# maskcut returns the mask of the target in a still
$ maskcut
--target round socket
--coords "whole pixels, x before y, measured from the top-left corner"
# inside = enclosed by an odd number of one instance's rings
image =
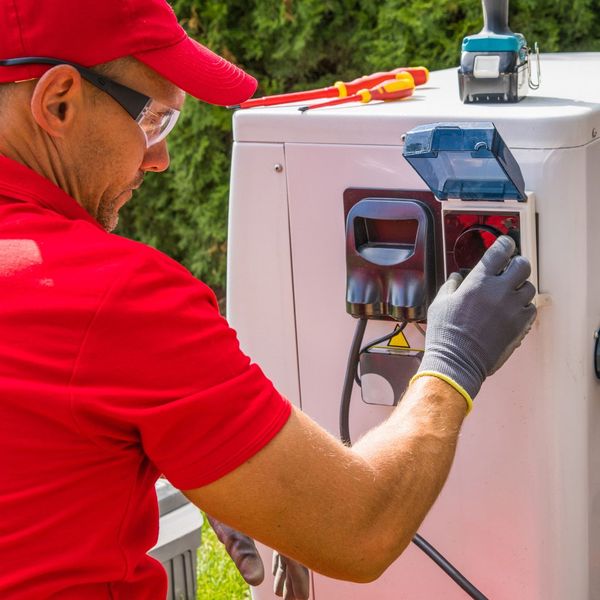
[[[493,227],[485,225],[474,225],[461,233],[457,238],[454,245],[454,257],[457,267],[461,270],[471,270],[480,260],[488,248],[492,246],[495,241],[502,233],[497,229]]]

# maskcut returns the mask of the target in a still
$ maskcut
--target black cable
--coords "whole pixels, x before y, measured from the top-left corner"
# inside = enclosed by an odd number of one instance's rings
[[[392,333],[377,339],[361,348],[361,345],[367,325],[367,318],[360,318],[357,323],[349,354],[341,400],[339,417],[340,437],[343,443],[350,448],[352,444],[349,429],[349,411],[353,384],[358,372],[359,355],[374,346],[393,337],[405,328],[407,323],[403,322],[396,327]],[[476,588],[467,579],[428,542],[417,533],[411,541],[434,562],[474,600],[489,600]]]
[[[354,380],[360,387],[361,383],[358,373],[359,359],[361,354],[367,351],[371,348],[394,337],[406,327],[407,322],[403,321],[397,325],[392,332],[380,337],[366,345],[362,347],[361,346],[367,324],[367,319],[363,317],[358,319],[348,359],[343,388],[339,414],[339,419],[340,439],[347,446],[351,446],[351,441],[349,429],[349,414],[352,390]]]
[[[360,349],[367,323],[367,318],[359,318],[356,327],[348,359],[343,388],[339,416],[340,440],[347,446],[351,446],[351,441],[349,429],[349,410],[354,378],[357,371]]]
[[[488,600],[486,596],[484,595],[476,588],[449,562],[430,544],[418,534],[414,535],[412,542],[430,558],[472,598],[476,600]]]
[[[361,354],[367,351],[373,347],[383,342],[391,339],[397,335],[404,330],[407,325],[407,321],[400,321],[396,326],[392,332],[374,340],[361,348],[360,353]]]
[[[373,347],[383,342],[387,341],[391,339],[404,330],[407,324],[406,320],[401,322],[402,323],[397,324],[392,332],[381,337],[375,340],[364,346],[360,349],[359,356],[367,351]],[[358,386],[361,386],[361,380],[358,371],[359,361],[357,361],[356,370],[355,369],[354,379]]]

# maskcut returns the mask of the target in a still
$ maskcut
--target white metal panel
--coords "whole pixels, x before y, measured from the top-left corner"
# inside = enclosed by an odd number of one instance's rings
[[[458,101],[455,71],[436,73],[419,101],[317,111],[307,121],[294,108],[241,111],[236,114],[236,140],[303,142],[286,144],[294,283],[292,288],[285,202],[285,182],[274,177],[273,162],[283,162],[282,146],[250,143],[235,144],[229,262],[230,314],[244,347],[292,400],[299,399],[297,359],[300,363],[303,409],[333,433],[337,433],[339,399],[354,322],[345,312],[345,249],[342,194],[347,187],[423,189],[423,183],[404,161],[399,144],[401,134],[418,124],[444,120],[494,120],[523,170],[526,188],[536,194],[539,217],[539,291],[550,294],[551,304],[541,309],[532,333],[499,374],[486,382],[464,427],[455,463],[446,487],[422,527],[422,533],[492,599],[600,600],[600,388],[592,369],[593,331],[600,323],[600,285],[597,266],[600,249],[600,145],[594,141],[594,128],[599,129],[600,54],[543,56],[543,86],[519,105],[465,106]],[[462,599],[466,595],[419,551],[411,547],[378,582],[362,587],[316,576],[316,600],[401,600]],[[352,400],[351,431],[354,438],[386,417],[391,409],[363,404],[356,389]],[[277,335],[282,331],[293,339],[294,299],[296,304],[298,356]],[[389,331],[383,323],[369,323],[367,339]],[[406,335],[414,346],[422,343],[420,334],[410,325]],[[261,586],[257,599],[273,598],[268,586]]]
[[[590,208],[586,194],[586,149],[557,152],[517,152],[528,187],[536,192],[540,214],[540,287],[553,298],[550,306],[542,310],[533,331],[500,374],[486,383],[464,428],[454,468],[445,489],[423,526],[422,533],[492,598],[517,598],[531,600],[585,599],[589,597],[588,512],[588,465],[590,449],[587,400],[590,394],[591,366],[590,333],[584,316],[592,307],[598,315],[600,297],[587,297],[587,267],[600,253],[600,240],[586,227]],[[401,157],[400,147],[304,145],[286,145],[301,380],[304,410],[332,432],[337,433],[339,399],[354,322],[345,312],[345,253],[342,193],[349,186],[411,189],[422,187]],[[316,599],[463,599],[465,594],[420,553],[411,548],[379,582],[361,587],[316,577]],[[365,405],[354,390],[350,427],[354,437],[387,417],[389,408]],[[371,323],[366,336],[375,337],[386,332],[390,325]],[[594,404],[600,402],[597,387],[592,388]],[[329,374],[325,377],[323,365],[328,365]]]
[[[587,376],[586,398],[588,414],[586,435],[590,445],[587,472],[589,479],[589,502],[588,506],[589,522],[588,542],[589,558],[588,567],[590,575],[590,600],[600,600],[600,406],[599,395],[600,383],[594,376]],[[586,253],[589,258],[587,265],[587,295],[591,302],[583,316],[585,323],[584,329],[590,353],[593,351],[594,341],[588,337],[590,331],[600,327],[600,307],[598,303],[600,298],[600,257],[598,250],[597,232],[600,232],[600,143],[595,143],[587,154],[586,177],[586,196],[588,200],[586,218],[586,226],[588,233]],[[591,360],[586,367],[591,370]]]
[[[237,332],[242,349],[258,364],[273,381],[278,390],[296,405],[300,407],[300,396],[298,379],[294,306],[290,253],[284,146],[273,144],[234,144],[232,165],[234,174],[231,185],[228,242],[227,309],[227,320]]]
[[[293,290],[290,250],[285,155],[282,144],[234,144],[229,213],[227,283],[227,319],[236,330],[242,349],[259,365],[281,393],[295,405],[300,406]],[[270,570],[272,551],[261,544],[257,544],[265,566],[265,582],[252,590],[254,600],[268,600],[273,598],[273,577]]]
[[[519,103],[499,105],[479,104],[463,104],[459,99],[457,69],[433,72],[427,85],[417,88],[413,98],[396,102],[364,104],[351,104],[300,113],[297,106],[259,108],[237,111],[234,120],[235,141],[389,145],[398,144],[403,133],[418,125],[439,121],[494,121],[510,148],[558,148],[579,146],[593,140],[593,129],[600,130],[600,53],[580,53],[576,54],[542,54],[542,85]]]

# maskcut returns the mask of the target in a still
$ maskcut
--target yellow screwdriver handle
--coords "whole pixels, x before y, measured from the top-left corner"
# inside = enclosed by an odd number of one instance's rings
[[[334,87],[337,88],[338,98],[344,98],[356,95],[365,89],[372,89],[386,81],[397,79],[404,79],[410,77],[411,81],[415,81],[412,73],[409,70],[397,69],[390,72],[380,72],[358,78],[350,82],[343,82],[341,81],[335,82]],[[411,69],[418,75],[421,82],[425,81],[428,73],[427,69],[423,67]]]
[[[367,103],[373,100],[390,100],[404,97],[415,88],[414,79],[409,73],[398,73],[395,79],[389,80],[374,88],[359,90],[357,94],[359,96],[362,103]]]
[[[395,74],[395,75],[394,79],[398,81],[405,81],[413,87],[415,86],[415,82],[414,78],[412,74],[406,71],[402,71],[402,72]],[[387,85],[388,82],[385,82],[381,85]],[[393,80],[389,80],[390,83]]]

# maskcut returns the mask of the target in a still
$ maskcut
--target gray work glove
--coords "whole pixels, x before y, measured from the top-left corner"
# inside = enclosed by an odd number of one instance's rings
[[[535,295],[535,288],[527,279],[532,271],[528,260],[520,256],[513,257],[516,243],[508,236],[501,236],[487,251],[480,261],[464,280],[458,273],[453,273],[442,287],[428,310],[425,353],[416,377],[427,372],[438,374],[462,387],[472,399],[476,396],[485,378],[500,368],[521,342],[531,327],[536,317],[536,307],[531,303]]]
[[[228,553],[245,581],[250,585],[255,586],[261,584],[264,578],[264,566],[253,540],[247,536],[224,524],[207,514],[206,515],[207,519],[215,532],[220,542],[223,543]]]
[[[309,581],[309,572],[307,568],[293,560],[274,552],[273,558],[274,591],[277,596],[281,597],[285,600],[308,600],[310,588]]]

